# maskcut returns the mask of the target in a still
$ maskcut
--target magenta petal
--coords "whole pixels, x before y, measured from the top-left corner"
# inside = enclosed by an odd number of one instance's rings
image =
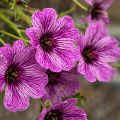
[[[88,4],[92,6],[96,0],[85,0]]]
[[[38,117],[37,120],[44,120],[44,118],[47,112],[47,108],[43,108],[42,111]]]
[[[79,50],[78,46],[75,45],[78,43],[71,39],[72,40],[70,40],[66,38],[67,39],[59,39],[57,42],[58,47],[55,48],[54,51],[60,58],[62,62],[63,71],[64,70],[68,70],[66,69],[70,70],[71,68],[72,67],[73,67],[75,62],[78,60],[79,56]]]
[[[1,48],[2,50],[1,51],[2,53],[1,54],[3,58],[1,58],[5,61],[2,63],[5,63],[5,66],[10,64],[13,59],[14,53],[16,52],[13,52],[11,46],[7,44],[5,44],[5,46]]]
[[[107,9],[111,6],[114,0],[104,0],[101,2],[101,6],[104,7],[102,8],[106,10]]]
[[[94,74],[97,78],[99,81],[104,82],[109,82],[112,78],[115,73],[115,70],[109,65],[105,63],[98,63],[94,66],[93,67],[96,72]]]
[[[77,100],[75,99],[69,99],[63,102],[59,102],[55,104],[49,108],[47,109],[43,109],[42,114],[41,112],[38,118],[38,120],[43,120],[47,117],[45,116],[49,114],[47,113],[52,113],[53,111],[57,111],[58,113],[60,113],[58,112],[63,113],[58,116],[54,117],[55,119],[59,117],[60,119],[60,120],[64,119],[62,120],[87,120],[87,116],[84,110],[80,108],[76,107]],[[50,116],[51,120],[53,117]]]
[[[79,39],[80,36],[79,31],[79,30],[74,27],[74,22],[70,16],[66,16],[59,18],[56,23],[56,31],[54,33],[53,38],[56,39],[66,38],[68,39],[72,38],[70,39],[75,39],[75,40]]]
[[[36,62],[35,58],[35,54],[36,50],[31,46],[28,47],[22,50],[23,51],[19,53],[18,51],[13,58],[15,59],[11,60],[14,62],[12,63],[17,63],[18,67],[24,68],[22,67],[27,66],[28,66],[32,64],[35,64]]]
[[[28,66],[24,67],[24,72],[22,74],[20,79],[22,80],[22,83],[26,92],[28,92],[25,94],[27,94],[33,98],[40,98],[44,95],[45,95],[46,92],[45,87],[48,82],[48,80],[47,82],[48,78],[46,74],[39,70],[42,69],[38,67],[40,66],[36,65],[30,65],[32,66]]]
[[[15,52],[21,52],[25,47],[25,45],[23,41],[22,40],[18,40],[16,41],[15,41],[12,47]]]
[[[101,52],[99,59],[100,61],[109,62],[114,62],[118,61],[119,58],[120,60],[120,48],[118,47],[114,47],[116,48],[106,50],[105,52]]]
[[[104,37],[101,39],[96,43],[95,42],[95,46],[99,49],[107,50],[108,49],[113,48],[113,50],[115,46],[116,48],[119,44],[119,43],[116,38],[110,37],[111,36],[108,36]],[[111,45],[112,45],[112,46],[111,47]]]
[[[90,82],[95,82],[96,80],[96,76],[94,74],[95,71],[94,70],[92,67],[93,66],[89,64],[88,66],[87,64],[83,62],[84,63],[79,62],[78,67],[78,69],[79,73],[83,74],[86,79]]]
[[[47,92],[43,98],[46,100],[48,99],[53,103],[55,103],[62,100],[62,98],[63,98],[76,94],[78,91],[79,93],[80,87],[80,82],[79,80],[80,76],[78,72],[77,73],[76,68],[73,69],[69,71],[62,71],[58,73],[50,71],[48,71],[46,72],[48,76],[48,81],[49,79],[47,86],[46,84],[46,88]],[[53,80],[51,80],[50,76],[54,76],[55,77],[51,79]]]
[[[100,52],[100,58],[99,56],[100,61],[113,62],[119,59],[120,57],[120,48],[118,47],[119,45],[119,43],[116,39],[109,36],[107,36],[105,37],[99,41],[95,44],[98,49],[99,54]]]
[[[28,108],[29,104],[29,97],[24,93],[23,92],[23,88],[22,90],[19,85],[19,89],[17,86],[6,86],[6,88],[4,100],[4,105],[6,108],[7,109],[13,112],[15,112],[19,110],[20,111],[22,111]]]
[[[86,31],[85,34],[86,43],[89,44],[93,43],[93,44],[97,42],[99,41],[97,40],[99,40],[107,35],[107,31],[108,32],[104,25],[101,23],[100,22],[96,23],[94,25],[94,23],[89,25],[89,26]]]
[[[56,29],[57,27],[56,31],[58,31],[62,29],[64,27],[73,27],[74,26],[74,22],[72,18],[69,16],[64,16],[60,18],[56,21]]]
[[[38,48],[36,54],[36,59],[39,64],[44,68],[47,69],[51,69],[49,70],[60,72],[62,70],[61,65],[62,64],[60,59],[58,55],[54,53],[50,53],[44,52],[38,45]]]
[[[3,75],[0,75],[0,92],[2,92],[4,90],[5,84],[4,80]]]
[[[52,8],[46,8],[41,11],[37,11],[33,13],[32,18],[32,23],[34,27],[36,27],[43,28],[45,32],[48,28],[50,30],[56,21],[57,17],[57,15],[56,11]]]
[[[37,46],[39,44],[39,40],[41,36],[43,31],[42,28],[36,29],[38,28],[32,27],[31,28],[27,28],[26,31],[26,33],[30,39],[31,44],[34,44],[32,45]]]
[[[74,65],[78,58],[79,54],[79,52],[77,44],[78,39],[80,39],[79,31],[75,28],[74,23],[71,17],[69,16],[65,16],[57,19],[57,14],[55,10],[51,8],[46,8],[41,11],[37,11],[34,13],[33,14],[32,19],[33,23],[33,27],[26,30],[26,32],[29,37],[31,41],[32,46],[36,47],[37,51],[36,52],[36,59],[37,61],[43,68],[48,69],[49,69],[55,72],[59,72],[62,70],[70,70]],[[39,33],[40,31],[40,35]]]

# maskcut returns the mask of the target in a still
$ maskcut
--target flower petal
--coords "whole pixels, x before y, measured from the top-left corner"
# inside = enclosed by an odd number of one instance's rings
[[[101,3],[102,8],[106,10],[107,9],[111,6],[114,0],[103,0]]]
[[[16,64],[17,64],[18,67],[22,69],[22,67],[32,65],[30,64],[35,64],[36,63],[35,56],[36,50],[31,46],[28,47],[22,50],[23,51],[19,53],[18,51],[15,55],[14,54],[13,61],[12,62]]]
[[[76,69],[76,68],[69,71],[63,71],[59,73],[58,72],[59,78],[56,78],[55,84],[52,84],[48,82],[48,84],[46,86],[47,93],[46,94],[43,98],[46,100],[47,99],[48,99],[53,103],[55,103],[62,100],[62,98],[63,98],[73,95],[78,92],[79,92],[80,88],[80,83],[79,79],[80,75],[79,74],[76,70]],[[48,78],[49,80],[49,77]]]
[[[36,57],[37,62],[44,68],[47,69],[51,69],[49,70],[56,72],[54,71],[59,72],[63,69],[62,68],[61,65],[62,67],[61,63],[62,64],[60,59],[58,55],[53,52],[49,53],[43,51],[41,47],[38,46],[37,48]]]
[[[73,28],[74,26],[74,22],[70,16],[62,16],[64,17],[60,17],[56,22],[56,27],[55,25],[56,28],[54,32],[56,33],[54,33],[55,35],[53,36],[60,36],[55,34],[63,34],[65,31],[65,34],[67,30],[70,30],[67,28]],[[74,29],[75,29],[75,28],[74,27]]]
[[[19,86],[20,87],[14,86],[6,86],[6,88],[4,100],[4,104],[5,108],[13,112],[20,111],[22,111],[28,108],[29,104],[29,98],[23,91],[24,89]]]
[[[96,80],[96,76],[94,74],[95,70],[94,72],[94,69],[93,69],[91,64],[82,63],[82,65],[79,61],[78,68],[79,73],[83,74],[86,79],[90,82],[95,82]]]
[[[99,41],[97,40],[99,40],[106,36],[108,31],[107,30],[103,24],[99,22],[91,24],[90,24],[85,33],[85,40],[87,41],[85,41],[87,45],[94,44],[97,42]]]
[[[39,28],[44,29],[44,32],[49,31],[51,29],[52,29],[53,26],[56,21],[57,17],[57,15],[56,11],[52,8],[46,8],[41,11],[35,11],[32,16],[32,23],[34,27],[38,27]]]
[[[98,49],[100,62],[101,61],[112,62],[117,61],[120,57],[120,48],[118,47],[119,45],[119,43],[116,39],[109,36],[107,36],[105,37],[99,41],[95,44]]]
[[[92,6],[96,0],[85,0],[88,4]]]
[[[87,120],[87,116],[84,110],[79,108],[79,110],[75,105],[77,102],[77,100],[72,98],[73,99],[69,99],[65,101],[59,105],[59,109],[64,113],[62,116],[63,119],[65,117],[66,120]]]
[[[0,74],[0,92],[2,92],[3,91],[5,86],[5,82],[3,77],[4,76]]]
[[[97,42],[96,41],[95,46],[99,49],[107,50],[108,49],[116,47],[120,44],[119,43],[117,39],[109,36],[105,36],[107,37],[104,37]],[[111,45],[112,45],[112,46],[111,47]]]
[[[31,96],[33,98],[40,98],[44,95],[45,95],[46,92],[45,87],[48,82],[48,78],[46,74],[42,72],[41,68],[40,66],[36,64],[35,66],[35,64],[33,65],[24,67],[24,71],[21,76],[20,79],[22,81],[22,85],[23,85],[27,95]]]
[[[15,41],[12,47],[15,52],[21,52],[25,47],[25,45],[23,41],[22,40],[18,40],[16,41]]]
[[[39,39],[41,38],[42,34],[42,29],[33,27],[29,28],[27,28],[26,31],[26,33],[28,36],[32,45],[35,46],[37,46],[39,43]]]
[[[115,73],[115,70],[109,65],[105,63],[97,63],[96,65],[92,66],[93,68],[96,72],[94,72],[94,74],[99,81],[104,82],[109,82],[112,78]]]

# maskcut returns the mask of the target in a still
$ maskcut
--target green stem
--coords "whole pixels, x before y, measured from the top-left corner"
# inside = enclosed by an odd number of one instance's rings
[[[40,99],[40,113],[44,107],[45,109],[45,106],[42,99]]]
[[[0,33],[4,34],[11,37],[16,39],[20,39],[27,43],[29,43],[29,41],[19,37],[12,34],[5,31],[0,31]]]
[[[22,19],[30,26],[31,26],[31,20],[29,16],[27,15],[17,6],[16,8],[15,6],[15,10],[16,12],[20,17]]]
[[[86,11],[88,11],[87,7],[85,6],[79,2],[77,1],[79,0],[71,0],[81,8]]]
[[[115,63],[111,65],[114,67],[119,67],[120,69],[120,64]]]
[[[16,0],[13,0],[13,4],[11,8],[11,9],[15,9],[14,8],[16,4]]]
[[[59,17],[72,13],[76,8],[76,6],[73,7],[68,10],[64,12],[61,12],[59,16]]]
[[[21,33],[20,32],[14,23],[9,20],[8,17],[7,17],[2,13],[0,13],[0,19],[8,25],[21,37],[22,37]]]
[[[3,41],[0,37],[0,42],[4,45],[5,44],[4,39]]]

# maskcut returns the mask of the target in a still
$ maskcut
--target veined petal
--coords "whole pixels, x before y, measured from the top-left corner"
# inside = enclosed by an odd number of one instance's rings
[[[85,38],[87,45],[90,44],[90,45],[95,43],[99,41],[101,39],[107,35],[107,30],[103,24],[99,22],[98,23],[94,23],[90,25],[89,26],[86,31],[85,34]]]
[[[107,9],[111,6],[114,0],[104,0],[101,2],[101,6],[104,7],[102,8],[106,10]]]
[[[26,31],[26,33],[30,39],[30,41],[33,46],[37,46],[39,43],[39,41],[41,37],[42,33],[42,29],[33,27],[29,28],[27,28]]]
[[[94,74],[99,81],[104,82],[109,82],[112,78],[115,73],[115,70],[109,65],[105,63],[97,63],[96,65],[92,66],[93,68],[96,72]]]
[[[22,74],[20,78],[22,82],[22,84],[25,90],[27,95],[31,96],[33,98],[40,98],[44,95],[45,95],[46,92],[45,87],[48,82],[48,78],[46,74],[43,72],[42,71],[40,67],[38,67],[40,66],[36,64],[35,66],[35,64],[33,65],[24,67],[24,72]]]
[[[4,89],[5,85],[5,83],[3,75],[0,74],[0,91],[1,93]]]
[[[41,11],[35,11],[32,16],[32,23],[34,27],[37,27],[45,29],[44,30],[44,32],[48,31],[48,30],[52,29],[52,27],[56,21],[57,17],[57,14],[55,10],[51,8],[46,8]]]
[[[25,50],[25,45],[23,41],[22,40],[19,40],[15,41],[12,47],[14,49],[15,53],[18,52],[20,53],[24,48]]]
[[[29,98],[24,92],[23,94],[23,89],[19,88],[21,87],[13,86],[6,86],[5,94],[4,101],[4,105],[6,108],[7,109],[13,112],[20,111],[22,111],[28,108],[29,104]]]

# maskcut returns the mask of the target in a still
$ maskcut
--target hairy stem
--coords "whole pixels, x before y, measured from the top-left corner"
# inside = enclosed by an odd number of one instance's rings
[[[73,7],[68,10],[64,12],[61,12],[59,16],[59,17],[72,13],[76,8],[76,6]]]
[[[88,11],[87,7],[82,4],[83,3],[78,2],[78,0],[71,0],[76,4],[82,9],[86,11]]]
[[[19,37],[12,34],[5,31],[0,31],[0,33],[4,34],[11,37],[16,39],[20,39],[27,43],[29,43],[29,41]]]
[[[4,45],[5,44],[4,39],[3,41],[0,37],[0,42]]]

